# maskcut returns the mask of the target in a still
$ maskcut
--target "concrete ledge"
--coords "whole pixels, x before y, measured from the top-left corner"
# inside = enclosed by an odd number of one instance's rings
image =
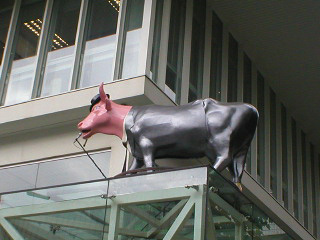
[[[74,121],[82,118],[88,114],[88,110],[91,98],[98,93],[98,86],[94,86],[88,88],[75,90],[70,92],[64,93],[58,95],[40,98],[10,106],[5,106],[0,108],[0,136],[46,126],[64,122]],[[150,80],[144,76],[134,78],[125,80],[121,80],[105,84],[105,91],[109,93],[111,97],[111,99],[118,103],[123,103],[133,105],[157,104],[164,105],[173,105],[174,103]]]

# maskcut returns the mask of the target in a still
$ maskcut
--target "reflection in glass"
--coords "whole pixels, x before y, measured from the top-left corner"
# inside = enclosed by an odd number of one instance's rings
[[[1,21],[0,22],[0,67],[2,63],[2,59],[6,41],[11,16],[13,4],[15,2],[12,0],[8,0],[10,1],[2,1],[0,4],[0,17]]]
[[[11,68],[5,102],[6,105],[25,101],[31,99],[32,90],[33,86],[34,74],[37,50],[43,17],[45,1],[28,1],[26,0],[22,2],[22,6],[19,13],[19,18],[17,28],[15,35],[14,44],[12,52],[12,58]]]
[[[212,13],[212,29],[211,58],[211,70],[210,91],[210,97],[219,100],[221,100],[221,82],[222,60],[222,40],[223,28],[223,24],[217,15],[213,12]]]
[[[276,145],[276,130],[277,132],[276,125],[277,124],[276,117],[276,96],[273,90],[271,88],[270,91],[270,159],[270,178],[271,188],[273,196],[277,197],[277,180],[278,182],[277,175],[277,155],[276,150],[277,152]]]
[[[184,0],[178,0],[174,1],[171,1],[171,9],[170,24],[169,35],[168,50],[167,61],[166,76],[166,80],[167,94],[172,93],[170,97],[178,103],[180,102],[180,95],[181,85],[182,71],[183,57],[184,37],[185,21],[186,1]]]
[[[124,35],[125,33],[125,43],[123,57],[123,61],[121,78],[127,78],[136,76],[144,74],[142,72],[138,72],[139,65],[146,59],[141,59],[142,55],[140,53],[141,48],[145,48],[147,46],[141,46],[142,32],[142,28],[144,5],[144,0],[128,0],[127,5],[126,17],[125,24]]]
[[[72,66],[74,55],[74,47],[78,21],[80,6],[81,1],[75,0],[59,0],[54,2],[54,14],[51,21],[50,31],[48,41],[48,53],[43,82],[41,95],[46,96],[68,91],[70,83]]]
[[[237,100],[237,80],[238,60],[238,44],[237,42],[231,34],[229,34],[229,41],[228,60],[228,98],[227,96],[228,102],[236,102]]]
[[[112,81],[112,66],[115,55],[116,43],[116,38],[115,36],[119,11],[120,1],[91,0],[89,3],[90,10],[86,26],[87,29],[86,34],[86,38],[81,74],[80,87],[84,87],[96,85],[102,82],[108,82]]]
[[[192,32],[191,49],[190,72],[189,92],[188,101],[193,101],[202,97],[203,74],[204,48],[205,29],[206,11],[206,0],[199,0],[193,3],[193,13]]]
[[[282,153],[282,193],[284,205],[287,210],[288,208],[288,162],[287,137],[287,120],[286,115],[287,117],[286,109],[282,103],[281,105],[281,133]]]
[[[264,79],[262,75],[258,72],[257,81],[257,92],[258,96],[257,103],[257,108],[259,112],[259,119],[257,131],[257,143],[258,147],[257,162],[257,171],[258,181],[263,185],[264,185],[265,179],[265,172],[264,174],[265,168],[265,126],[264,99]]]

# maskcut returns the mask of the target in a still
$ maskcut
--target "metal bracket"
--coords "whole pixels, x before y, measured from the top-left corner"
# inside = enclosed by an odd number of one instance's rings
[[[101,198],[106,199],[112,199],[116,197],[115,195],[109,196],[109,198],[107,194],[103,194],[102,193]]]
[[[197,192],[199,190],[199,186],[197,185],[187,185],[184,187],[188,189],[192,188],[196,190]]]

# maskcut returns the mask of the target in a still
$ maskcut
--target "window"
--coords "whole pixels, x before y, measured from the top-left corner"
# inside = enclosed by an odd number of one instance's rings
[[[20,9],[18,22],[13,46],[11,56],[12,56],[11,63],[11,69],[9,72],[9,76],[7,90],[7,94],[5,98],[5,104],[7,105],[22,102],[31,99],[35,71],[37,50],[41,31],[41,25],[43,21],[43,17],[45,5],[45,1],[32,1],[24,0]]]
[[[161,36],[162,18],[164,0],[159,0],[157,1],[156,2],[156,10],[155,23],[153,41],[152,48],[151,69],[151,79],[155,82],[157,81],[158,73],[160,45]]]
[[[2,1],[0,4],[0,20],[1,18],[0,25],[0,65],[1,67],[4,49],[6,44],[6,40],[11,17],[12,9],[14,1],[12,0],[10,1]]]
[[[303,211],[304,221],[304,225],[307,229],[308,225],[308,190],[307,188],[308,184],[308,180],[307,165],[308,165],[307,161],[308,161],[306,149],[306,135],[302,130],[301,133],[301,142],[302,160],[302,168],[303,192]]]
[[[273,195],[273,196],[277,196],[277,181],[278,183],[277,174],[277,157],[276,134],[277,130],[276,111],[276,96],[273,90],[271,88],[270,91],[270,171],[270,178],[271,188]]]
[[[143,22],[144,0],[128,0],[127,7],[124,33],[125,43],[123,55],[122,67],[122,71],[121,78],[127,78],[142,75],[143,73],[139,71],[139,67],[145,59],[143,59],[141,52],[141,48],[147,47],[141,45],[143,36],[142,26]]]
[[[314,149],[314,145],[312,144],[310,144],[310,152],[311,170],[311,176],[310,176],[312,180],[311,182],[312,186],[312,204],[313,220],[312,218],[313,224],[313,235],[316,236],[317,236],[317,222],[316,205],[317,205],[316,198],[316,190],[317,192],[316,184],[316,180],[315,182],[316,177],[315,172],[316,172],[315,163],[316,159],[315,158]]]
[[[238,57],[238,44],[237,42],[231,34],[229,34],[229,41],[228,60],[228,96],[227,98],[228,102],[236,102],[237,100],[237,83]]]
[[[287,141],[287,114],[285,106],[281,103],[281,132],[282,152],[282,193],[284,205],[288,210],[288,153],[287,146],[288,148]]]
[[[212,15],[212,28],[211,57],[211,70],[210,91],[210,97],[219,100],[221,100],[221,82],[222,60],[222,43],[223,25],[221,21],[217,15],[213,12]]]
[[[182,74],[183,56],[185,24],[186,0],[176,0],[171,2],[171,6],[170,27],[169,33],[168,52],[167,58],[166,79],[165,83],[167,87],[167,92],[176,102],[180,103],[180,94]]]
[[[265,128],[265,115],[264,110],[265,112],[264,104],[265,106],[264,95],[264,79],[262,75],[258,72],[257,81],[257,87],[258,89],[257,94],[258,92],[257,106],[259,113],[259,118],[257,130],[257,143],[258,147],[257,162],[257,172],[258,180],[263,186],[265,182]]]
[[[43,82],[41,96],[45,96],[68,91],[70,88],[71,73],[74,56],[75,48],[74,46],[77,29],[79,15],[80,5],[81,2],[77,0],[59,0],[54,2],[53,16],[51,18],[51,23],[48,41],[48,51]]]
[[[205,26],[206,6],[206,2],[203,0],[194,1],[193,8],[193,13],[192,34],[191,49],[190,72],[189,92],[188,101],[190,102],[202,97],[203,74],[204,48]]]
[[[116,38],[115,34],[117,28],[118,14],[120,2],[115,1],[95,0],[89,0],[89,11],[86,23],[85,45],[83,51],[83,58],[80,82],[79,86],[84,87],[96,85],[102,82],[111,82],[113,77],[112,67],[115,55],[116,43]]]
[[[298,166],[297,147],[297,138],[296,121],[293,119],[291,119],[291,123],[292,129],[291,128],[292,134],[292,155],[293,173],[293,198],[294,216],[298,219],[298,176]]]

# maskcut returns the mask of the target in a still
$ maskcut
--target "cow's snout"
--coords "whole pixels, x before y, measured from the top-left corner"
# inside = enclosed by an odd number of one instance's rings
[[[78,122],[78,126],[77,124],[79,130],[81,130],[81,127],[83,123],[82,120],[79,124]]]

